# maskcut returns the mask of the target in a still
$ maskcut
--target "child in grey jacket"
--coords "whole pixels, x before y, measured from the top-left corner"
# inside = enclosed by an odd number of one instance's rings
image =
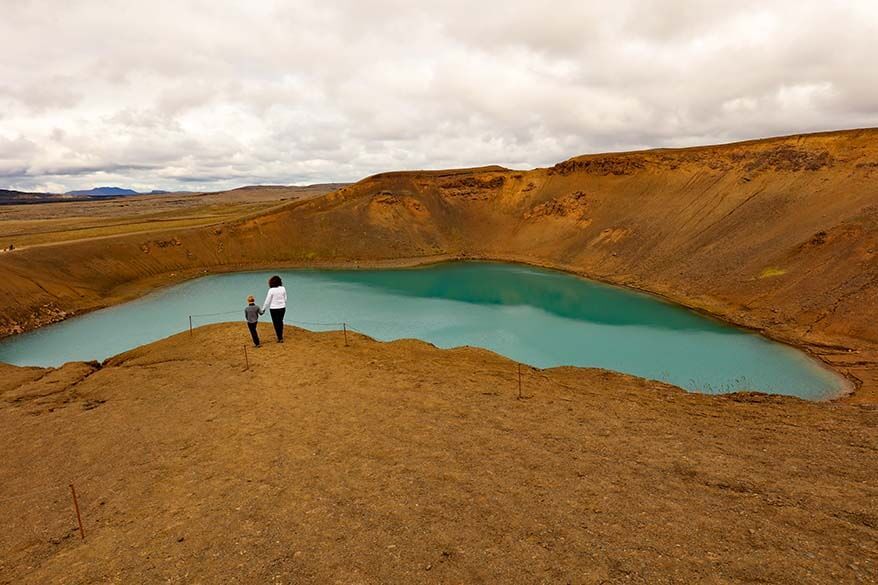
[[[247,297],[248,304],[244,310],[245,318],[255,347],[259,348],[261,346],[257,330],[257,325],[260,315],[265,312],[255,304],[255,298],[251,295]]]

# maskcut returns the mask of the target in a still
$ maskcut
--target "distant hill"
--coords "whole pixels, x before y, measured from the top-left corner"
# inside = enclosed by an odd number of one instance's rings
[[[63,194],[53,193],[28,192],[6,189],[0,189],[0,205],[8,204],[46,203],[64,201],[79,201],[94,198],[112,198],[142,194],[133,190],[114,187],[99,187],[95,189],[71,191]],[[147,194],[164,194],[169,192],[156,190]]]
[[[60,196],[55,194],[17,191],[17,190],[0,189],[0,205],[7,204],[32,203],[39,203],[69,199],[75,199],[71,196]]]
[[[189,191],[172,191],[157,189],[140,192],[134,190],[112,186],[106,186],[83,190],[74,190],[62,194],[48,193],[26,192],[8,189],[0,189],[0,205],[40,203],[63,202],[108,199],[140,195],[155,195],[224,194],[240,194],[241,199],[256,191],[272,190],[290,192],[290,196],[299,196],[307,193],[320,194],[344,187],[348,183],[328,183],[303,186],[263,185],[246,186],[224,191],[201,193]]]
[[[82,190],[70,191],[66,193],[67,195],[88,196],[117,196],[136,195],[141,194],[136,191],[130,189],[108,186],[106,187],[98,187],[86,190]]]
[[[14,190],[4,189],[0,189],[0,198],[10,198],[8,199],[17,198],[23,198],[46,197],[50,195],[45,193],[25,192]]]

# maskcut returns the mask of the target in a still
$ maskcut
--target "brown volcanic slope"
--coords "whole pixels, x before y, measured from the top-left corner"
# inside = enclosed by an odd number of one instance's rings
[[[135,296],[148,287],[208,271],[264,266],[335,265],[401,263],[453,257],[508,259],[556,267],[654,292],[814,350],[864,383],[859,398],[875,397],[878,336],[878,129],[870,129],[778,138],[710,147],[582,156],[545,169],[522,172],[495,167],[457,171],[386,173],[369,178],[331,194],[207,228],[183,229],[147,237],[135,235],[25,251],[0,256],[3,331],[9,332]]]
[[[198,329],[113,357],[100,369],[79,362],[55,370],[0,368],[0,583],[746,583],[809,584],[878,583],[877,409],[866,405],[812,403],[788,397],[699,395],[619,373],[569,368],[525,372],[523,400],[518,400],[514,362],[480,349],[439,350],[416,340],[382,344],[354,334],[345,348],[341,332],[316,334],[288,327],[285,345],[270,343],[250,353],[251,370],[245,371],[242,324],[221,324]],[[85,542],[79,539],[67,484],[76,485],[85,528]]]

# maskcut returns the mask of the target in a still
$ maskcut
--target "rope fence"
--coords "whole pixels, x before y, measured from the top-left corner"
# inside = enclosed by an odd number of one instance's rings
[[[83,542],[86,538],[85,528],[88,522],[87,510],[80,507],[80,494],[85,495],[84,500],[90,504],[93,509],[95,505],[103,506],[106,498],[113,496],[120,498],[136,498],[135,493],[130,490],[130,485],[125,483],[122,490],[111,487],[104,481],[100,481],[74,474],[68,481],[60,481],[56,486],[33,490],[24,493],[0,498],[0,504],[7,508],[13,502],[24,502],[27,510],[36,511],[37,502],[41,504],[40,512],[44,512],[45,508],[52,508],[57,514],[56,518],[65,517],[70,519]],[[161,440],[149,440],[141,428],[129,427],[125,432],[139,438],[138,443],[144,448],[144,461],[157,461],[164,464],[168,461]],[[31,534],[49,539],[52,521],[44,523],[40,528],[28,523]],[[110,469],[118,470],[117,466],[111,464]],[[67,503],[62,510],[62,503],[65,499]],[[0,509],[5,513],[9,511]]]
[[[533,366],[516,363],[515,375],[517,383],[517,400],[525,399],[533,397],[524,394],[523,381],[523,375],[529,374],[538,376],[549,383],[566,389],[572,392],[579,392],[578,388],[553,379],[543,373],[541,369]],[[344,332],[344,346],[348,346],[348,330],[354,330],[348,322],[319,322],[285,318],[283,322],[294,325],[328,327],[333,327]],[[189,325],[190,335],[193,335],[193,325],[196,319],[234,315],[244,315],[241,309],[234,310],[200,314],[189,315]],[[486,369],[482,372],[506,376],[510,373],[506,370]],[[244,345],[245,370],[249,370],[249,358],[246,347]]]
[[[53,506],[56,513],[75,521],[74,527],[79,533],[81,539],[85,542],[89,508],[81,509],[77,489],[93,507],[95,502],[108,496],[129,497],[133,495],[126,490],[119,491],[103,483],[97,483],[85,478],[73,479],[69,482],[63,482],[56,486],[30,491],[24,494],[0,497],[0,504],[16,506],[13,502],[27,501],[24,505],[31,507],[37,502]],[[516,362],[511,368],[484,367],[479,369],[480,373],[491,376],[497,376],[510,383],[515,390],[515,400],[523,401],[534,398],[536,394],[528,394],[527,382],[537,378],[551,384],[577,393],[579,389],[554,379],[538,368]],[[158,442],[147,440],[139,429],[129,429],[142,439],[141,444],[147,449],[147,455],[155,460],[165,462],[165,457]],[[348,347],[348,322],[321,322],[298,320],[289,320],[291,324],[328,327],[332,326],[339,327],[344,333],[345,346]],[[241,310],[189,315],[190,331],[194,320],[200,318],[243,314]],[[244,345],[245,371],[250,369],[250,358]],[[555,396],[563,401],[571,399]],[[531,393],[535,389],[531,385]]]
[[[348,346],[348,322],[318,322],[285,318],[284,323],[302,326],[333,327],[342,330],[344,334],[344,345]],[[198,314],[188,315],[190,336],[194,335],[194,328],[198,319],[205,318],[221,317],[235,315],[242,315],[243,311],[240,309],[235,310]],[[249,358],[247,354],[246,345],[244,349],[246,369],[249,369]]]
[[[103,505],[103,499],[112,496],[127,498],[135,497],[131,491],[114,489],[103,482],[96,482],[86,478],[79,477],[52,487],[28,491],[24,494],[0,497],[0,505],[7,506],[15,502],[25,501],[25,505],[32,509],[37,502],[42,502],[44,506],[50,506],[59,517],[69,518],[74,530],[78,531],[81,540],[85,541],[89,509],[80,509],[79,493],[85,495],[85,499],[93,509],[96,501]],[[528,400],[536,396],[526,394],[526,383],[529,378],[537,377],[557,386],[576,392],[578,388],[565,384],[546,375],[540,369],[516,362],[514,368],[484,368],[479,371],[484,374],[497,375],[512,382],[517,391],[516,400]],[[141,438],[140,444],[146,448],[145,457],[164,463],[167,459],[161,449],[160,441],[149,441],[139,428],[128,430]],[[48,538],[46,531],[49,527],[48,523],[40,534]],[[560,400],[571,400],[561,396]]]
[[[243,312],[239,310],[233,311],[227,311],[212,313],[201,314],[197,314],[189,315],[194,318],[197,317],[206,317],[221,316],[235,314],[240,314]]]
[[[516,399],[523,400],[534,397],[525,393],[525,381],[528,376],[536,376],[551,384],[572,392],[579,392],[578,388],[554,379],[545,374],[540,368],[516,362],[516,367],[513,373],[517,391]],[[345,347],[349,346],[348,339],[348,330],[354,331],[349,322],[319,322],[285,318],[284,323],[303,326],[333,327],[344,332],[344,343]],[[232,315],[241,315],[244,311],[238,310],[201,314],[190,315],[190,334],[192,334],[193,320],[199,318]],[[509,370],[504,370],[489,368],[480,370],[485,373],[498,375],[505,378],[510,374]],[[245,370],[249,370],[250,364],[246,346],[244,348]]]
[[[15,501],[40,499],[44,502],[49,499],[52,504],[58,503],[62,494],[66,492],[71,498],[72,503],[71,510],[71,518],[75,518],[77,527],[82,540],[85,540],[85,533],[77,493],[73,482],[66,485],[58,485],[50,488],[46,488],[39,490],[32,490],[25,494],[0,498],[0,504],[8,504]],[[105,492],[118,493],[113,490],[109,490],[102,486],[101,491]],[[40,498],[49,494],[58,494],[52,498]]]

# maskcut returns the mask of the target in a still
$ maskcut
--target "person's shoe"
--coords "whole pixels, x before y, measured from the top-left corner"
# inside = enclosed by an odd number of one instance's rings
[[[260,348],[261,346],[261,344],[255,344],[254,347],[256,348]]]
[[[278,342],[279,343],[281,344],[285,342],[284,341],[283,339],[279,339]]]

